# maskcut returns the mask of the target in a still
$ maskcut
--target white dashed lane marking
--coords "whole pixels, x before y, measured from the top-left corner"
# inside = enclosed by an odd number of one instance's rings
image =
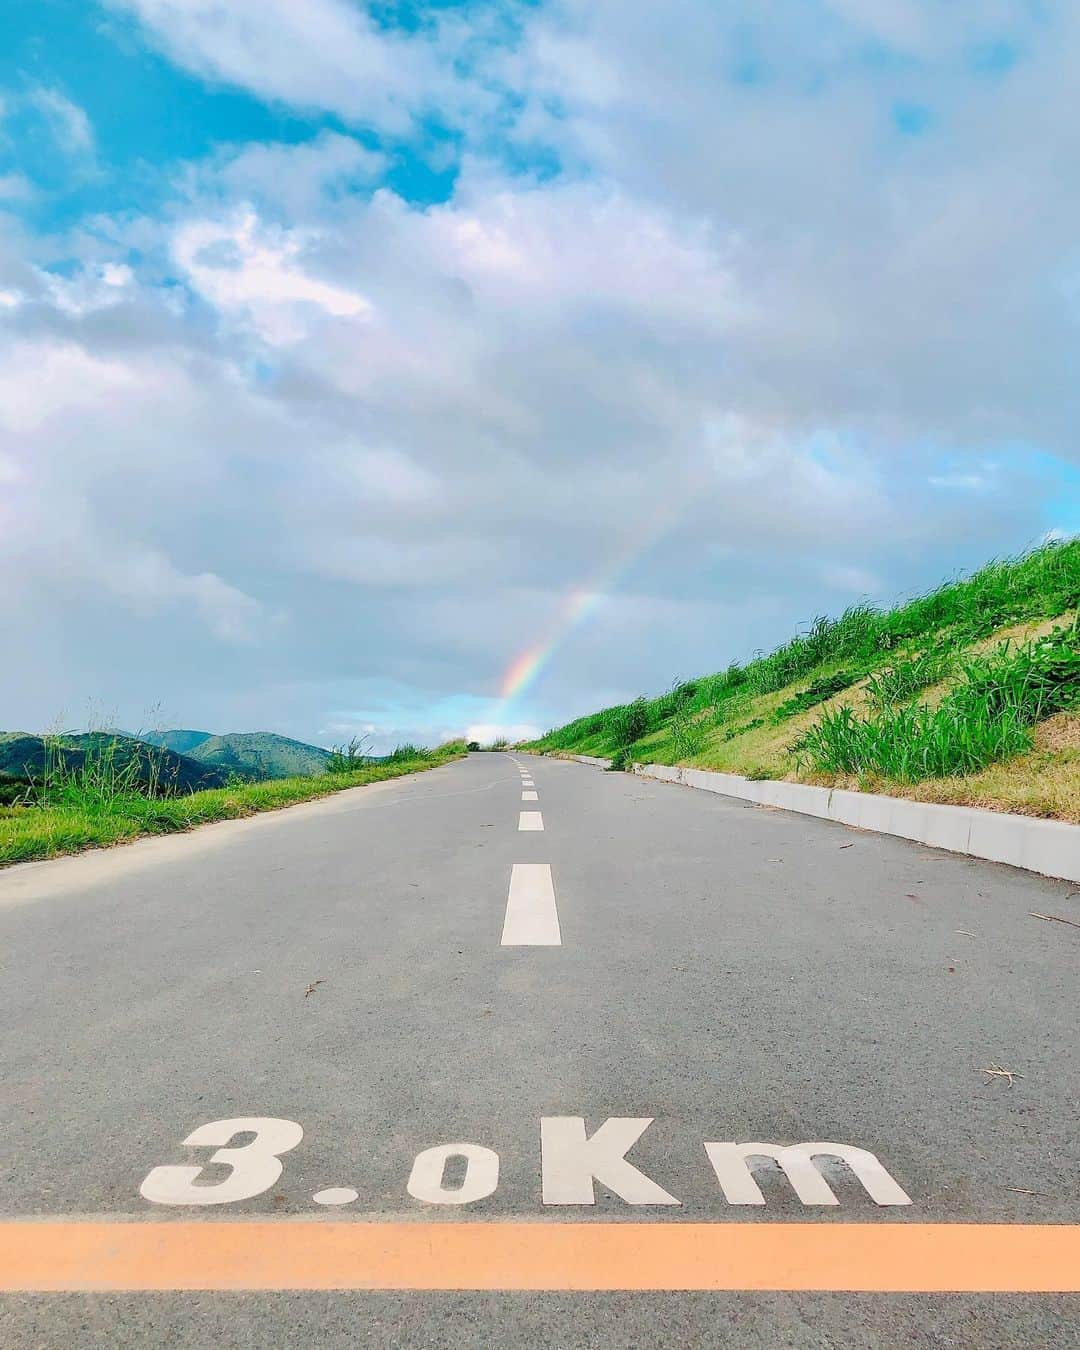
[[[561,935],[550,864],[513,864],[501,945],[506,946],[535,945],[550,946],[561,945]]]
[[[544,827],[542,815],[541,811],[521,811],[519,814],[519,831],[543,831]]]
[[[521,801],[538,801],[538,793],[535,791],[529,791],[527,790],[522,792],[521,797]]]

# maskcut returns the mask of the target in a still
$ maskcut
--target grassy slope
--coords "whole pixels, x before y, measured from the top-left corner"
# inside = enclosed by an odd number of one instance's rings
[[[648,727],[634,738],[629,754],[638,762],[680,763],[759,777],[784,778],[884,792],[918,799],[976,805],[1080,822],[1080,711],[1061,712],[1034,727],[1032,749],[966,775],[907,782],[881,777],[814,773],[797,763],[792,745],[828,711],[848,705],[864,716],[871,711],[867,682],[925,653],[957,663],[997,648],[1006,638],[1017,644],[1071,624],[1080,595],[1080,540],[1039,549],[1017,560],[993,564],[969,578],[881,614],[862,606],[831,622],[817,620],[810,633],[745,666],[686,684],[681,695],[670,692],[643,705]],[[609,709],[548,733],[529,748],[614,757],[626,726],[626,709]],[[912,693],[913,701],[935,706],[956,682],[949,676]],[[808,689],[822,700],[800,710]],[[830,682],[846,686],[828,696]]]
[[[155,800],[134,793],[108,798],[75,794],[46,806],[0,807],[0,866],[61,855],[132,840],[140,836],[185,831],[203,823],[243,817],[315,799],[346,789],[423,771],[463,756],[464,746],[453,742],[420,757],[364,767],[352,773],[290,778],[209,790]]]

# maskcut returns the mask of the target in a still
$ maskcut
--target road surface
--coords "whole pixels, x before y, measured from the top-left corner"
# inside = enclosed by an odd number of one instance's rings
[[[1080,1265],[1080,1061],[1076,1033],[1080,929],[1031,915],[1080,916],[1080,900],[1066,884],[722,797],[523,754],[482,754],[432,771],[257,819],[0,873],[0,1343],[7,1345],[765,1346],[1076,1346]]]

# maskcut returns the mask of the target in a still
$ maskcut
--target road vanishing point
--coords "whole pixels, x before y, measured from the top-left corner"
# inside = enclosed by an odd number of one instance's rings
[[[1080,1343],[1080,1063],[1076,1032],[1080,929],[1034,917],[1064,912],[1070,886],[1034,875],[688,789],[519,753],[487,754],[282,812],[0,873],[0,1345],[21,1346],[1074,1346]]]

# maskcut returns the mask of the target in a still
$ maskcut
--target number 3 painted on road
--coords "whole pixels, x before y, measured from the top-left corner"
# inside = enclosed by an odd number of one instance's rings
[[[254,1197],[269,1189],[281,1175],[283,1168],[279,1155],[296,1147],[304,1136],[300,1124],[283,1119],[252,1117],[214,1121],[198,1127],[183,1142],[184,1146],[219,1146],[209,1162],[230,1165],[232,1173],[218,1184],[194,1185],[203,1170],[202,1166],[168,1165],[153,1168],[142,1183],[139,1193],[150,1202],[168,1205],[210,1205],[234,1202]],[[256,1137],[248,1144],[236,1148],[223,1147],[239,1133],[254,1132]]]

